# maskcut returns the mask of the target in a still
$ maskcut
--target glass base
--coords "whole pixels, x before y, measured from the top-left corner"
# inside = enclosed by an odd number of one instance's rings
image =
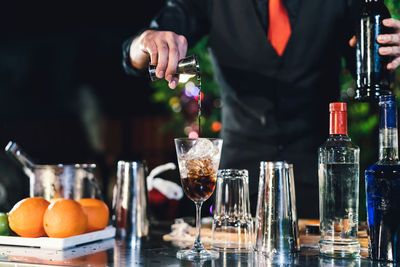
[[[320,241],[319,244],[319,254],[322,256],[336,258],[355,258],[359,257],[360,250],[360,246],[358,242],[356,241],[351,242],[345,241]]]
[[[219,253],[215,251],[203,249],[201,250],[189,249],[191,250],[182,250],[177,252],[177,258],[181,260],[198,261],[202,261],[218,259],[219,257]]]
[[[253,248],[251,246],[245,247],[223,247],[213,246],[212,244],[211,249],[212,249],[217,252],[230,253],[251,253],[253,252]]]

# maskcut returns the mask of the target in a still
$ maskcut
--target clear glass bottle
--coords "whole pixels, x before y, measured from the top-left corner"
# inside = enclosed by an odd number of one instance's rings
[[[380,115],[379,136],[379,161],[370,167],[365,173],[366,182],[367,210],[369,233],[369,257],[374,260],[391,261],[400,262],[400,164],[398,154],[398,143],[397,112],[396,97],[393,95],[384,95],[379,98]]]
[[[377,42],[378,35],[390,33],[391,29],[382,25],[382,21],[387,18],[391,17],[390,13],[384,3],[384,0],[363,0],[362,5],[360,21],[357,30],[356,59],[357,72],[356,81],[357,86],[355,98],[357,100],[365,101],[377,99],[381,95],[386,95],[391,93],[390,84],[393,76],[387,68],[387,64],[391,61],[391,57],[386,56],[382,56],[377,52],[382,45]]]
[[[347,134],[347,108],[346,103],[330,103],[330,134],[326,142],[320,147],[318,156],[319,166],[318,174],[319,178],[319,188],[320,226],[321,236],[319,244],[319,251],[321,255],[331,257],[350,258],[359,256],[360,247],[357,236],[358,230],[359,177],[359,148],[353,144]]]

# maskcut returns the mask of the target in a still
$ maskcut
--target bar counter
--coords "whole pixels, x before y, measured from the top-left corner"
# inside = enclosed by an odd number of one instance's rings
[[[168,232],[168,225],[160,226],[151,230],[151,234],[148,238],[140,241],[130,241],[114,239],[110,239],[92,243],[69,249],[62,251],[55,251],[36,248],[10,247],[0,246],[0,266],[61,266],[132,266],[222,266],[226,267],[241,266],[341,266],[359,267],[360,266],[395,266],[392,264],[382,264],[371,261],[365,257],[365,248],[361,254],[361,258],[353,260],[322,258],[318,257],[318,251],[314,248],[309,248],[302,246],[301,251],[292,258],[276,259],[272,261],[255,253],[227,253],[221,252],[219,259],[211,261],[199,262],[181,261],[176,258],[176,252],[181,249],[170,242],[163,241],[162,236]]]

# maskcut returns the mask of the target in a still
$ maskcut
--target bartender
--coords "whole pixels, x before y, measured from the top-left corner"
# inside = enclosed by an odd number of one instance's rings
[[[216,79],[221,89],[222,107],[222,127],[221,136],[224,140],[220,168],[244,168],[249,170],[251,203],[253,212],[256,205],[260,161],[286,160],[294,165],[297,207],[299,217],[314,218],[318,217],[317,149],[328,137],[328,103],[339,99],[340,88],[339,77],[342,56],[346,58],[350,69],[354,68],[354,31],[359,1],[353,0],[213,0],[170,0],[152,21],[149,28],[127,40],[123,45],[123,64],[127,73],[136,74],[146,69],[149,63],[157,65],[156,76],[167,80],[171,89],[176,87],[178,80],[173,76],[178,60],[185,57],[188,47],[192,47],[205,35],[209,35],[208,44]],[[400,64],[400,21],[388,18],[383,24],[394,29],[395,33],[378,37],[378,42],[390,45],[378,51],[383,55],[394,56],[387,67],[394,71]]]

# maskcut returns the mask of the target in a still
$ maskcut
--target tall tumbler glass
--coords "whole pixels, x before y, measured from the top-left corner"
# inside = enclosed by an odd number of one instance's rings
[[[258,198],[256,214],[255,235],[255,250],[262,253],[271,258],[284,256],[288,257],[299,250],[298,228],[295,195],[293,169],[293,165],[285,162],[261,162],[260,167],[260,173]]]
[[[178,138],[174,140],[176,149],[182,186],[186,196],[192,200],[196,206],[196,220],[197,236],[192,249],[186,250],[178,251],[177,258],[181,259],[198,261],[215,259],[219,257],[218,252],[206,250],[203,246],[200,240],[201,220],[201,209],[202,203],[208,199],[213,194],[216,184],[216,180],[219,164],[222,146],[222,139],[200,138],[196,139]]]
[[[248,183],[248,170],[224,169],[218,172],[214,210],[214,216],[212,228],[212,248],[225,251],[234,251],[238,252],[251,251],[252,247],[253,225],[250,210]]]

